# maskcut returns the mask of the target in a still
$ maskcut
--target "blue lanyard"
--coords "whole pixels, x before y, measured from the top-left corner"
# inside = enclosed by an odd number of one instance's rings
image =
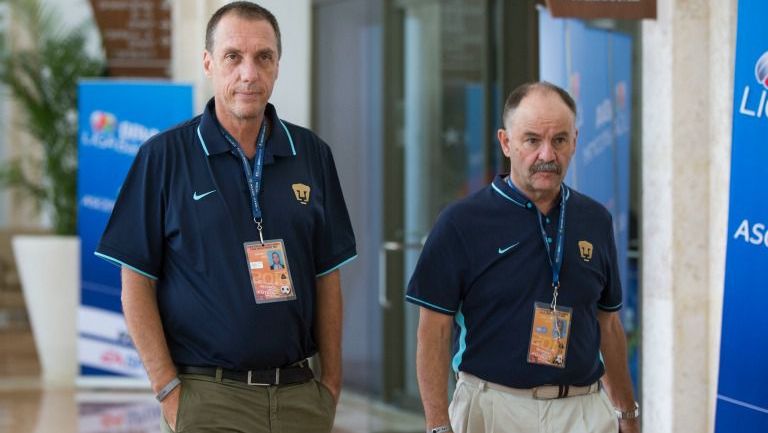
[[[266,117],[265,117],[260,128],[256,146],[256,158],[253,169],[251,170],[249,162],[239,144],[222,128],[222,133],[240,157],[243,167],[244,174],[248,184],[251,200],[253,219],[256,224],[263,244],[262,227],[262,214],[258,199],[262,183],[264,155],[265,151],[266,127]]]
[[[557,295],[557,290],[560,284],[559,281],[560,272],[563,260],[564,241],[565,231],[566,203],[566,195],[564,186],[561,184],[561,190],[560,213],[558,224],[557,237],[557,241],[555,245],[554,261],[552,257],[550,242],[547,241],[547,235],[543,224],[541,211],[537,211],[539,226],[544,244],[546,249],[547,255],[552,271],[552,285],[555,290],[555,300]],[[516,189],[508,176],[507,182],[511,188]]]
[[[557,241],[555,245],[554,261],[551,254],[551,248],[550,244],[547,240],[547,235],[543,225],[541,212],[537,212],[538,219],[543,241],[547,250],[547,257],[550,263],[552,270],[552,283],[553,287],[559,288],[559,279],[563,258],[565,227],[566,205],[566,200],[564,187],[561,184],[561,190],[560,213],[557,232]]]

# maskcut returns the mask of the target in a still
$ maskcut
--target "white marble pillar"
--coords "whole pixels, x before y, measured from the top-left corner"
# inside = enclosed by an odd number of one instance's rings
[[[643,22],[643,82],[642,187],[643,386],[644,431],[658,433],[687,432],[712,432],[714,399],[716,393],[726,225],[727,221],[732,79],[735,26],[735,0],[658,0],[658,19]]]

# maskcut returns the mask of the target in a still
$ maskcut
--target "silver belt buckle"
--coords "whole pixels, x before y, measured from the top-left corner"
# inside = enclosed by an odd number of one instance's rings
[[[252,382],[252,370],[248,370],[247,375],[247,384],[253,386],[269,386],[272,384],[264,383],[260,383]]]
[[[247,384],[253,386],[271,386],[274,384],[266,383],[260,383],[252,382],[252,370],[248,370],[247,375]],[[280,376],[280,369],[276,367],[275,372],[275,381],[274,385],[278,385],[279,384]]]

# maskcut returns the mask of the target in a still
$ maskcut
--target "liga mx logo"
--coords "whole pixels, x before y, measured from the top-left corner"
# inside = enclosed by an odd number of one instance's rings
[[[114,133],[116,129],[116,123],[117,125],[116,117],[111,113],[100,111],[95,111],[91,113],[90,120],[91,127],[93,132],[100,134],[107,134]]]
[[[766,51],[760,58],[757,62],[755,68],[755,76],[758,82],[762,84],[764,88],[768,89],[768,51]]]
[[[746,116],[760,118],[768,118],[766,103],[768,98],[768,50],[757,60],[755,67],[755,78],[763,88],[758,99],[757,97],[750,98],[750,93],[751,89],[749,85],[745,86],[743,91],[739,113]]]

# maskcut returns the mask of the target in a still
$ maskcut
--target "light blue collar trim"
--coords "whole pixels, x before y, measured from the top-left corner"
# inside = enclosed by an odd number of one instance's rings
[[[526,207],[524,204],[519,202],[512,198],[501,190],[494,184],[496,183],[492,183],[491,185],[494,190],[499,194],[508,200],[511,201],[517,205],[524,208]]]
[[[279,121],[287,136],[292,150],[293,156],[296,156],[297,154],[291,135],[286,126],[278,117],[278,121]]]
[[[204,140],[201,134],[200,127],[198,124],[197,130],[197,134],[199,138],[200,142],[206,156],[210,156],[210,155]]]

